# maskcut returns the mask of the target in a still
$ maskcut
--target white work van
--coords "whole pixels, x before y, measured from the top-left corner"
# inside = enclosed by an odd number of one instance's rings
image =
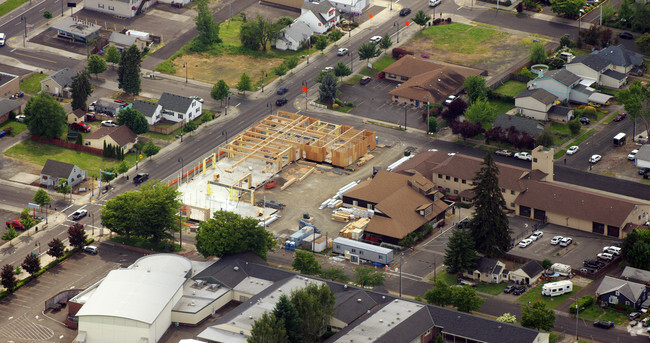
[[[544,284],[541,293],[543,295],[552,297],[562,295],[571,292],[573,288],[573,285],[571,281],[565,280],[566,281],[561,281],[548,283]]]

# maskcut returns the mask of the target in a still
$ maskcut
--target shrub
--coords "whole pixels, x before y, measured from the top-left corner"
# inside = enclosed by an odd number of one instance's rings
[[[345,105],[349,107],[354,107],[354,103],[352,102],[346,102],[346,103]]]
[[[587,295],[580,298],[577,303],[580,310],[582,310],[590,306],[594,303],[594,298],[591,296]],[[576,303],[574,302],[570,307],[569,309],[570,313],[575,314],[576,312]]]
[[[523,3],[521,2],[520,1],[516,7],[516,11],[519,13],[521,13],[523,10]]]
[[[335,104],[332,105],[333,110],[334,109],[338,109],[340,106],[339,105],[335,103]]]
[[[399,59],[400,55],[413,55],[415,54],[411,51],[406,50],[401,48],[393,48],[392,51],[392,57],[396,59]]]
[[[544,269],[548,269],[552,264],[552,261],[549,259],[544,259],[542,262],[542,266]]]
[[[506,6],[511,6],[512,4],[511,0],[506,0],[505,3]]]
[[[446,21],[447,23],[451,23],[452,21],[451,17],[447,18]]]

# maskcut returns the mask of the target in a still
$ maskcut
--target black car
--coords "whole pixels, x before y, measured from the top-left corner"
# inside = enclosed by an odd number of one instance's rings
[[[288,103],[288,99],[284,98],[281,98],[281,99],[276,100],[276,106],[282,106]]]
[[[583,125],[589,125],[590,123],[590,119],[586,117],[580,117],[579,120]]]
[[[634,38],[632,34],[627,32],[620,32],[618,36],[623,39],[632,39]]]
[[[593,325],[596,327],[605,328],[605,329],[609,329],[614,327],[614,323],[610,321],[595,321]]]
[[[640,170],[639,168],[638,174],[640,175],[644,175],[650,173],[650,168],[641,168]]]
[[[148,179],[149,175],[148,173],[138,173],[133,179],[134,184],[139,184],[146,181]]]
[[[410,14],[411,13],[411,9],[409,8],[402,8],[404,9],[400,10],[399,15],[402,16],[406,16]]]
[[[511,285],[509,285],[505,287],[504,292],[505,293],[510,293],[514,291],[516,287],[517,286]]]
[[[282,87],[283,88],[279,88],[277,92],[278,95],[280,95],[284,94],[288,92],[288,88]]]
[[[512,293],[514,295],[520,295],[526,292],[526,287],[524,286],[516,286]]]
[[[464,219],[458,222],[457,226],[458,228],[462,228],[466,226],[468,223],[469,225],[470,220],[467,218]]]
[[[601,261],[595,260],[585,260],[583,264],[584,266],[584,267],[596,269],[600,269],[606,265],[606,264]]]

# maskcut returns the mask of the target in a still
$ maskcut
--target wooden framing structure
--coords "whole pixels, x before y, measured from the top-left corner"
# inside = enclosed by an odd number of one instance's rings
[[[278,172],[285,166],[301,158],[317,162],[326,162],[338,167],[347,167],[376,147],[376,135],[374,131],[364,130],[356,130],[351,126],[335,124],[322,121],[318,119],[284,111],[279,111],[274,115],[270,115],[234,138],[218,151],[224,152],[236,162],[232,165],[232,169],[250,158],[261,160],[274,167],[274,172]]]

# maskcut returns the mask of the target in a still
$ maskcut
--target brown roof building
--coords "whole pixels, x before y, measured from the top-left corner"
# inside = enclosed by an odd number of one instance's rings
[[[121,147],[125,153],[129,151],[137,141],[137,135],[125,125],[123,125],[116,127],[104,127],[104,126],[88,135],[85,140],[90,146],[99,149],[104,149],[104,143]]]
[[[343,195],[343,202],[348,205],[360,207],[365,209],[374,210],[374,215],[365,229],[366,234],[380,241],[396,244],[410,233],[415,231],[426,223],[436,224],[444,219],[450,204],[443,201],[434,184],[421,174],[406,175],[384,171],[380,171],[371,179],[363,182]]]

